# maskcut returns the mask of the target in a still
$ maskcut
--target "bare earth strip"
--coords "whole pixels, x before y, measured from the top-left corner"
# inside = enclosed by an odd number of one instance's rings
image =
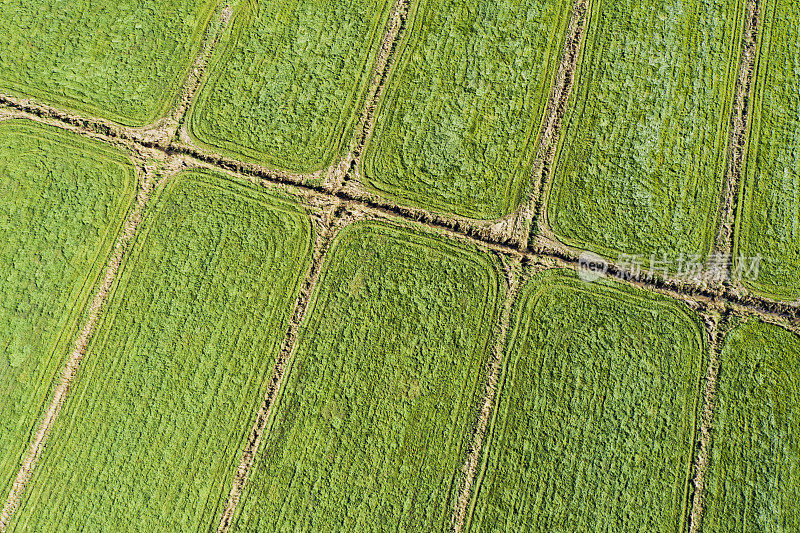
[[[359,118],[354,140],[351,144],[350,150],[339,164],[330,171],[331,190],[337,190],[341,185],[342,181],[352,177],[360,163],[364,147],[374,129],[375,123],[375,112],[396,56],[396,49],[406,25],[409,7],[409,0],[397,0],[387,25],[374,67],[365,105]]]
[[[746,155],[747,137],[749,126],[749,106],[752,82],[756,63],[760,8],[758,0],[748,0],[744,34],[742,38],[742,51],[731,119],[731,130],[727,153],[728,162],[720,206],[719,227],[714,246],[714,253],[731,255],[733,247],[733,234],[738,190]]]
[[[118,271],[126,250],[134,237],[151,194],[156,185],[152,171],[146,170],[138,192],[136,202],[126,218],[122,232],[118,238],[108,263],[104,276],[88,309],[88,316],[80,333],[75,341],[73,349],[62,372],[61,379],[55,388],[49,405],[39,425],[0,514],[0,533],[6,531],[12,515],[19,504],[21,496],[46,445],[50,431],[59,414],[96,327],[102,310]]]
[[[348,220],[340,217],[338,201],[321,217],[322,227],[315,240],[312,256],[312,266],[298,295],[280,353],[275,363],[264,400],[257,414],[256,419],[245,446],[240,463],[235,474],[226,504],[222,513],[218,529],[219,533],[228,532],[237,505],[240,499],[251,469],[272,408],[275,404],[287,367],[294,352],[300,325],[307,311],[312,294],[320,275],[328,249],[335,235]]]
[[[174,143],[166,148],[153,144],[133,140],[117,135],[115,130],[108,131],[87,119],[64,116],[59,111],[53,116],[43,110],[50,109],[28,101],[22,102],[7,99],[0,95],[0,107],[15,118],[24,118],[57,127],[127,149],[140,157],[163,161],[180,160],[189,165],[217,170],[256,183],[285,188],[303,199],[304,205],[312,207],[319,203],[341,202],[349,206],[357,206],[367,212],[426,226],[475,243],[510,257],[520,256],[531,261],[545,260],[559,265],[559,268],[578,269],[580,252],[544,235],[538,235],[524,250],[510,242],[505,233],[495,232],[492,226],[483,225],[467,219],[396,204],[385,199],[348,187],[347,182],[342,189],[333,192],[322,186],[316,186],[305,181],[302,175],[275,172],[260,166],[198,151],[190,147]],[[731,287],[710,287],[705,282],[695,283],[681,279],[661,278],[630,281],[632,274],[613,262],[609,262],[604,276],[681,300],[721,299],[749,314],[758,314],[767,319],[773,318],[800,326],[800,302],[782,302],[756,295],[743,294]]]
[[[488,364],[487,375],[484,395],[480,407],[479,415],[472,441],[465,463],[462,469],[462,481],[452,520],[452,525],[454,533],[461,533],[464,527],[468,508],[472,497],[472,491],[491,413],[495,403],[499,377],[503,359],[513,303],[518,293],[520,285],[518,271],[519,264],[515,262],[510,265],[506,263],[507,287],[507,294],[499,321],[498,335],[494,344],[492,357]]]
[[[701,530],[702,520],[705,503],[705,481],[709,464],[712,441],[711,432],[716,397],[717,381],[719,369],[719,353],[724,335],[724,329],[728,319],[710,315],[703,317],[705,322],[709,340],[709,359],[703,395],[704,405],[701,417],[700,438],[700,448],[696,458],[693,484],[694,492],[689,524],[690,533],[696,533]]]
[[[533,165],[533,189],[530,200],[523,212],[527,212],[527,217],[530,221],[528,227],[533,222],[537,223],[539,233],[552,237],[546,218],[547,207],[546,202],[555,154],[559,141],[565,111],[574,85],[576,68],[584,35],[588,20],[588,0],[575,0],[572,11],[562,55],[555,82],[549,96],[544,121],[540,135],[539,148]]]

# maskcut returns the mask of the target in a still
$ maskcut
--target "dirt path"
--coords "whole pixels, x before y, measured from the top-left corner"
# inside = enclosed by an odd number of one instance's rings
[[[695,461],[693,482],[694,491],[689,523],[690,533],[698,533],[701,529],[702,521],[705,505],[705,485],[710,456],[712,441],[711,431],[715,405],[719,364],[719,351],[724,337],[727,320],[726,315],[709,314],[703,317],[708,335],[709,351],[709,360],[703,393],[703,407],[699,437],[700,447]]]
[[[747,9],[738,76],[735,88],[735,94],[730,123],[731,129],[727,152],[728,165],[726,171],[720,205],[719,226],[714,245],[715,253],[730,255],[733,251],[733,237],[739,185],[746,160],[746,152],[748,136],[752,81],[756,66],[760,7],[757,0],[748,0]]]
[[[341,217],[339,202],[331,204],[319,219],[321,227],[315,241],[312,256],[312,265],[294,305],[293,311],[280,353],[273,368],[272,374],[264,400],[257,414],[255,423],[250,433],[232,484],[227,501],[220,518],[218,533],[227,532],[251,470],[265,428],[272,408],[275,404],[287,368],[294,352],[300,325],[306,313],[315,287],[320,275],[328,249],[334,236],[348,220]]]
[[[405,28],[409,7],[409,0],[397,0],[394,6],[387,25],[373,70],[368,92],[365,100],[365,104],[358,121],[354,138],[350,149],[341,162],[334,166],[329,172],[329,186],[332,191],[338,190],[346,179],[353,179],[358,170],[365,144],[372,134],[375,124],[375,112],[396,58],[396,50]]]
[[[187,113],[200,86],[209,63],[220,40],[225,31],[233,13],[233,5],[226,4],[218,7],[213,19],[207,28],[199,51],[183,85],[179,98],[168,116],[147,127],[142,129],[142,134],[152,142],[164,147],[168,146],[178,133],[179,128],[183,126]]]
[[[460,533],[464,529],[468,509],[472,496],[472,491],[479,463],[481,458],[488,425],[495,402],[511,316],[512,308],[520,287],[519,276],[519,263],[506,264],[507,290],[503,308],[499,317],[498,332],[492,352],[492,356],[488,364],[484,395],[480,405],[479,415],[467,457],[462,469],[462,481],[451,524],[454,533]]]
[[[0,533],[5,532],[13,513],[19,504],[22,493],[30,479],[48,439],[50,432],[59,414],[96,327],[101,313],[125,253],[134,237],[149,199],[156,184],[153,171],[145,171],[136,200],[127,217],[121,233],[116,242],[106,268],[105,273],[89,306],[87,318],[74,344],[74,348],[68,358],[59,382],[55,388],[52,397],[30,445],[0,514]]]
[[[538,233],[552,237],[547,220],[547,207],[546,202],[552,178],[552,171],[555,154],[560,138],[564,116],[575,81],[575,73],[583,39],[588,21],[588,0],[575,0],[573,5],[561,59],[554,84],[549,96],[538,149],[533,168],[533,188],[530,201],[526,208],[528,215],[537,226]]]

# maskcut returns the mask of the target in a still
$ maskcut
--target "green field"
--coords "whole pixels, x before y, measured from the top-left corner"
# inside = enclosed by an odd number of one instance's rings
[[[0,122],[0,300],[0,492],[7,493],[53,389],[54,378],[59,375],[79,328],[78,322],[93,291],[134,194],[136,179],[132,165],[120,152],[69,133],[21,121]]]
[[[565,243],[615,257],[621,253],[630,254],[707,255],[712,245],[716,230],[740,41],[744,2],[685,0],[640,3],[630,0],[601,0],[593,2],[575,88],[565,121],[548,207],[548,218],[553,230]]]
[[[792,299],[800,297],[800,149],[800,58],[800,1],[790,0],[781,2],[765,1],[764,16],[764,32],[760,47],[760,59],[754,82],[754,104],[750,144],[739,219],[737,226],[737,251],[748,258],[760,254],[763,258],[758,279],[747,284],[759,292],[782,298]]]
[[[703,523],[705,531],[733,532],[748,531],[800,531],[798,507],[800,500],[800,364],[800,337],[780,328],[752,320],[736,329],[726,339],[720,358],[717,407],[715,413],[714,436],[709,474],[706,511]]]
[[[497,313],[500,279],[495,262],[487,255],[429,234],[398,229],[381,223],[357,223],[343,230],[334,242],[316,290],[310,313],[300,332],[297,349],[276,413],[271,417],[232,531],[296,530],[301,531],[429,531],[446,529],[452,516],[455,492],[474,422]]]
[[[198,52],[205,28],[216,4],[216,0],[118,0],[114,2],[91,2],[84,0],[49,0],[30,2],[19,0],[0,0],[0,91],[19,97],[32,97],[53,105],[135,126],[145,125],[165,115],[175,100],[189,68]]]
[[[346,151],[363,104],[372,68],[392,4],[391,0],[348,0],[333,2],[318,0],[279,0],[270,2],[241,2],[236,9],[232,26],[209,69],[207,78],[194,106],[190,121],[191,133],[200,143],[228,154],[280,169],[302,172],[315,171],[329,166]]]
[[[309,220],[296,205],[212,174],[184,173],[169,181],[144,219],[133,248],[114,287],[108,305],[45,450],[11,524],[11,530],[56,531],[177,531],[215,528],[246,439],[266,389],[269,373],[282,341],[299,284],[310,263],[311,229]]]
[[[401,44],[400,60],[377,111],[376,128],[365,152],[364,167],[365,183],[388,197],[426,207],[481,219],[494,219],[513,211],[518,205],[531,177],[531,168],[544,107],[557,66],[569,15],[569,3],[552,0],[514,0],[467,2],[448,0],[426,0],[414,7],[413,23]]]
[[[668,299],[606,282],[588,285],[556,271],[535,276],[523,289],[515,310],[498,407],[492,423],[482,478],[477,488],[471,525],[471,531],[682,531],[687,513],[687,498],[705,344],[698,321]]]

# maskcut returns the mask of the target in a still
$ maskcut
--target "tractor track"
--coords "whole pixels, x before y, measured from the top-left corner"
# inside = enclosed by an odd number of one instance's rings
[[[575,82],[575,76],[586,27],[588,22],[589,0],[575,0],[572,9],[571,16],[557,74],[547,102],[545,117],[539,139],[539,147],[533,166],[533,188],[527,209],[532,219],[532,229],[548,237],[552,236],[547,219],[547,207],[546,202],[552,177],[552,172],[556,150],[558,146],[568,102]]]
[[[519,256],[528,261],[553,260],[563,268],[578,270],[580,250],[572,249],[550,237],[540,236],[525,249],[521,250],[511,242],[507,236],[486,231],[486,222],[457,218],[415,207],[399,205],[378,196],[357,194],[345,187],[333,192],[326,187],[306,181],[304,175],[276,172],[261,166],[210,153],[177,143],[163,147],[154,142],[131,139],[124,134],[125,127],[108,129],[85,118],[66,117],[61,112],[49,113],[50,108],[26,101],[22,102],[0,95],[0,105],[17,111],[16,116],[56,126],[127,149],[131,153],[145,155],[150,158],[165,160],[178,157],[194,165],[221,171],[252,181],[294,189],[304,204],[311,198],[329,201],[339,201],[349,205],[357,205],[369,212],[398,218],[450,234],[512,257]],[[800,327],[800,302],[782,302],[749,293],[739,287],[726,286],[710,287],[703,283],[667,278],[641,279],[631,281],[632,273],[610,260],[603,276],[632,284],[646,290],[659,291],[678,299],[724,301],[751,314],[782,319]]]
[[[223,533],[228,531],[251,470],[272,409],[276,403],[286,371],[294,354],[300,326],[307,312],[315,287],[320,276],[327,252],[333,239],[340,229],[351,220],[342,216],[343,211],[340,202],[333,202],[327,210],[322,213],[318,220],[320,227],[314,242],[311,266],[296,299],[281,350],[274,365],[268,387],[263,401],[256,416],[255,422],[250,432],[232,483],[226,503],[221,514],[217,532]]]
[[[452,530],[456,533],[462,533],[466,522],[469,505],[472,498],[474,484],[483,450],[488,425],[494,408],[498,389],[500,373],[502,368],[512,310],[520,288],[519,262],[515,262],[511,264],[505,263],[506,283],[506,292],[503,307],[498,320],[497,334],[492,349],[492,354],[487,366],[484,394],[480,403],[479,412],[468,453],[462,469],[462,479],[451,523]]]
[[[14,511],[18,506],[23,492],[30,479],[49,438],[50,432],[62,408],[97,325],[105,303],[109,295],[123,259],[133,240],[153,191],[158,185],[153,171],[145,167],[136,199],[129,212],[109,258],[105,271],[87,311],[87,317],[64,367],[59,381],[54,390],[47,408],[34,435],[0,514],[0,533],[6,531]]]
[[[735,217],[742,173],[745,167],[750,117],[750,108],[752,83],[756,68],[759,25],[760,6],[758,0],[748,0],[744,31],[741,43],[741,52],[738,75],[735,87],[735,96],[730,119],[730,135],[727,150],[727,165],[720,202],[718,221],[718,230],[714,244],[714,252],[728,256],[733,254]]]

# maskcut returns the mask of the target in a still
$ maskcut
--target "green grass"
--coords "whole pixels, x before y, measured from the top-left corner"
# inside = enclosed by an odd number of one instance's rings
[[[147,214],[65,404],[11,526],[14,531],[78,531],[87,528],[106,531],[187,531],[215,529],[246,439],[266,389],[271,368],[284,336],[293,302],[310,261],[311,231],[309,219],[294,204],[212,174],[184,173],[170,181]]]
[[[0,122],[0,302],[0,493],[5,497],[52,392],[55,377],[59,376],[80,326],[80,320],[133,198],[136,181],[133,166],[120,152],[73,134],[23,121]]]
[[[491,426],[483,472],[473,504],[471,531],[682,531],[687,512],[688,482],[692,461],[695,426],[705,346],[698,321],[668,299],[606,282],[586,284],[571,276],[552,271],[536,277],[524,287],[514,313],[498,407]]]
[[[737,252],[749,258],[760,254],[763,258],[757,280],[744,280],[747,285],[762,294],[779,298],[794,299],[800,297],[800,177],[800,101],[800,1],[790,0],[780,2],[764,1],[763,29],[758,67],[754,82],[754,101],[750,143],[739,218],[737,225]]]
[[[768,532],[800,530],[798,507],[800,500],[800,354],[800,337],[773,325],[752,321],[736,328],[726,339],[720,358],[717,405],[715,416],[706,508],[703,524],[705,531],[763,531]]]
[[[500,281],[496,263],[487,255],[429,234],[398,229],[379,223],[358,223],[343,230],[333,244],[299,337],[297,349],[276,413],[272,416],[239,508],[234,531],[430,531],[447,529],[451,518],[457,485],[474,423],[497,312]]]
[[[135,126],[144,125],[164,116],[175,100],[189,68],[198,52],[205,29],[217,0],[117,0],[113,2],[92,2],[85,0],[46,0],[42,1],[0,0],[0,91],[16,96],[36,98],[53,105]]]
[[[377,191],[400,201],[480,219],[495,219],[516,209],[530,180],[542,115],[563,44],[570,3],[551,0],[514,0],[466,2],[451,0],[426,0],[411,9],[415,12],[399,52],[399,62],[378,108],[375,131],[366,149],[364,163],[365,183]]]
[[[637,2],[630,0],[600,0],[593,2],[573,97],[565,121],[566,126],[556,158],[556,168],[548,206],[548,218],[554,232],[567,244],[589,249],[614,258],[620,254],[708,255],[715,236],[740,41],[744,3],[733,0],[674,0],[666,2]]]
[[[368,88],[372,68],[392,4],[391,0],[346,0],[335,2],[324,0],[280,1],[266,2],[241,2],[236,9],[232,26],[213,61],[190,118],[191,135],[202,144],[230,155],[285,170],[307,172],[328,167],[344,154],[352,135]]]

